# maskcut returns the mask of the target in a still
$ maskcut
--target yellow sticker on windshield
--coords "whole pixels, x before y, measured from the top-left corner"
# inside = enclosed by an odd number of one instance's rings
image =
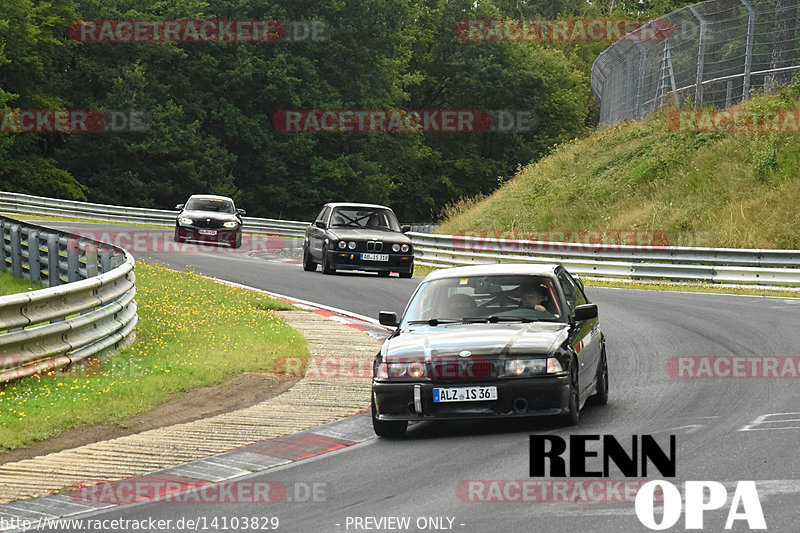
[[[464,278],[460,280],[460,285],[464,285],[468,284],[468,278]]]

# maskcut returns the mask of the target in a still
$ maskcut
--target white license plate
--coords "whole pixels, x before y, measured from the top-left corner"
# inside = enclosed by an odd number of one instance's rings
[[[217,230],[200,229],[196,232],[201,235],[208,235],[213,236],[217,235]]]
[[[389,255],[387,254],[361,253],[361,259],[371,261],[389,261]]]
[[[497,400],[497,387],[493,386],[479,386],[475,387],[443,388],[433,388],[433,397],[435,403],[444,402],[481,401]]]

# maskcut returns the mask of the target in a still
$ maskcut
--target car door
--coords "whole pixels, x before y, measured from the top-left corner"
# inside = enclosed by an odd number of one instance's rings
[[[579,367],[579,382],[581,389],[581,394],[585,394],[585,389],[595,380],[600,357],[600,340],[598,322],[598,318],[588,319],[576,323],[570,336],[570,340],[577,356]],[[586,304],[587,300],[584,294],[566,271],[562,269],[558,272],[557,276],[566,300],[570,316],[572,316],[576,306]]]
[[[312,224],[308,231],[308,244],[309,250],[313,258],[318,261],[322,262],[322,246],[325,240],[326,230],[317,227],[316,222],[320,221],[327,222],[331,210],[330,206],[324,206]]]

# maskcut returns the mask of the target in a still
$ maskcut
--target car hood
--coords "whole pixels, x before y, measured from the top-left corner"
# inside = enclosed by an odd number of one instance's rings
[[[223,213],[211,211],[185,210],[180,213],[180,217],[203,219],[204,218],[213,220],[230,221],[238,221],[238,218],[233,214]]]
[[[442,326],[415,326],[386,341],[381,350],[382,356],[387,359],[408,357],[417,358],[424,356],[426,360],[449,359],[456,357],[464,350],[470,351],[473,356],[491,357],[533,355],[546,355],[554,352],[568,337],[568,325],[564,323],[532,322],[533,323],[448,325]]]
[[[346,240],[354,239],[363,240],[377,240],[385,242],[411,243],[410,238],[402,233],[383,230],[374,230],[359,228],[335,227],[329,230],[332,235],[337,239]]]

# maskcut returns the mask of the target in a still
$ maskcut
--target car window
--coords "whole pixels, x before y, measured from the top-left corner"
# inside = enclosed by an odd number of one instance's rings
[[[236,212],[232,201],[224,199],[195,198],[188,201],[185,207],[186,210],[216,212],[228,214],[232,214]]]
[[[558,279],[564,293],[567,303],[573,312],[577,304],[580,305],[587,303],[585,297],[569,275],[565,271],[561,271],[558,275]]]
[[[315,220],[318,221],[326,221],[328,217],[328,215],[330,211],[330,207],[325,206],[320,212]]]
[[[383,208],[374,208],[354,206],[343,206],[335,208],[332,213],[331,224],[332,227],[349,227],[384,230],[399,232],[400,227],[394,214],[391,210]]]
[[[467,278],[446,278],[430,281],[423,284],[412,299],[403,318],[402,327],[416,323],[439,319],[462,320],[467,318],[485,322],[494,321],[563,321],[563,313],[560,308],[553,280],[548,277],[524,275],[490,275]]]

